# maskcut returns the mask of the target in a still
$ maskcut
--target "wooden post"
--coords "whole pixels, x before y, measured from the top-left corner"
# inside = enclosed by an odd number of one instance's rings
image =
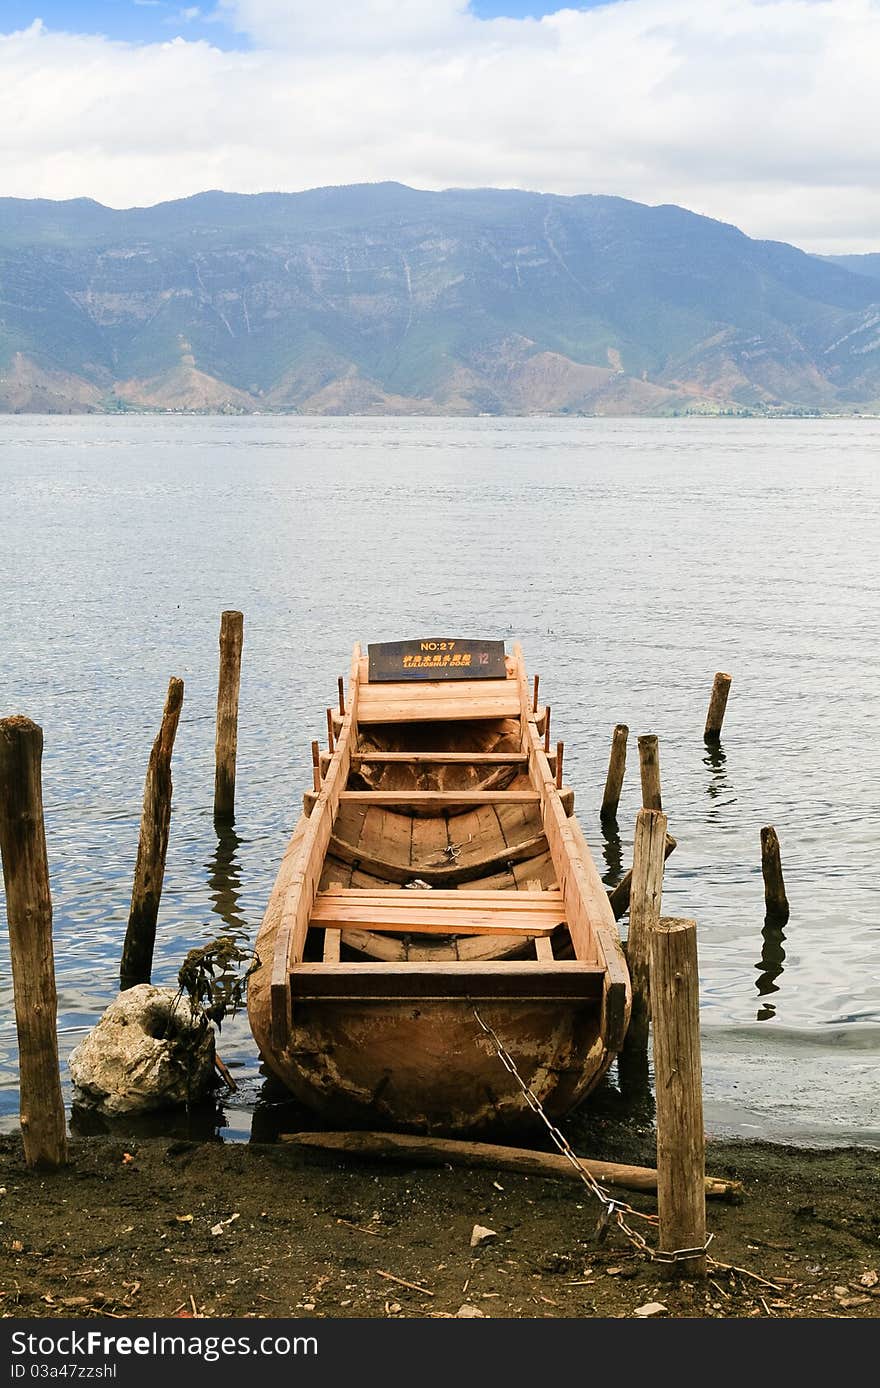
[[[557,744],[555,778],[555,782],[557,789],[561,789],[563,782],[563,769],[564,743],[560,740]]]
[[[650,945],[653,1006],[653,1043],[656,1097],[659,1237],[660,1251],[701,1250],[690,1257],[664,1266],[671,1276],[702,1277],[706,1272],[705,1153],[701,1077],[699,991],[696,928],[694,920],[663,918],[652,928]]]
[[[632,867],[624,875],[616,886],[608,892],[609,900],[615,919],[619,921],[629,908],[632,884]],[[677,840],[667,833],[665,849],[665,858],[667,859],[677,846]]]
[[[215,757],[214,817],[216,821],[230,823],[234,821],[234,813],[240,673],[243,633],[243,614],[237,611],[224,611],[221,616],[220,639],[220,658],[218,688]]]
[[[643,735],[638,738],[643,807],[654,810],[662,810],[661,794],[658,738],[654,735]]]
[[[601,820],[616,821],[617,813],[626,767],[626,752],[629,728],[626,724],[616,724],[614,729],[606,783],[600,814]]]
[[[312,741],[311,746],[311,750],[313,769],[313,788],[316,793],[320,793],[321,785],[320,762],[320,749],[318,741]]]
[[[533,686],[533,712],[537,713],[538,705],[539,677],[537,673],[534,677]]]
[[[764,882],[766,913],[768,919],[778,924],[785,924],[789,918],[790,908],[786,894],[782,871],[779,841],[774,826],[766,826],[761,829],[762,869]]]
[[[65,1115],[60,1082],[57,1037],[57,1003],[52,936],[52,913],[41,789],[42,729],[25,717],[13,716],[0,721],[0,843],[5,889],[20,1070],[20,1117],[26,1165],[31,1168],[55,1169],[67,1162]]]
[[[550,724],[551,708],[547,704],[545,712],[544,747],[544,752],[549,754],[550,746]]]
[[[338,679],[338,699],[339,713],[342,718],[345,714],[345,705],[344,682],[343,678],[341,675]]]
[[[327,717],[328,743],[328,747],[331,754],[333,754],[335,745],[333,722],[333,713],[332,708],[328,707],[326,711]]]
[[[636,823],[626,954],[632,985],[632,1013],[626,1039],[627,1048],[646,1048],[648,1039],[648,1027],[651,1014],[650,993],[650,932],[660,918],[667,833],[667,817],[661,810],[643,809],[638,812]]]
[[[722,725],[727,703],[732,678],[730,674],[719,672],[715,674],[704,733],[704,741],[709,742],[716,742],[720,740]]]
[[[169,683],[160,729],[151,750],[145,784],[143,808],[129,919],[123,949],[120,972],[120,985],[122,990],[150,981],[157,919],[162,889],[170,826],[172,789],[171,758],[183,699],[184,685],[182,680],[172,677]]]

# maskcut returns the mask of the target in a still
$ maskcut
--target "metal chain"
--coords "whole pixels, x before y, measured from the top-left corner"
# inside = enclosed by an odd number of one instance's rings
[[[666,1252],[650,1247],[642,1235],[628,1225],[626,1217],[633,1217],[654,1226],[658,1226],[658,1217],[641,1212],[612,1196],[596,1180],[580,1160],[559,1128],[550,1121],[537,1097],[519,1074],[515,1062],[492,1027],[481,1017],[477,1008],[473,1007],[474,1016],[483,1033],[490,1039],[501,1062],[518,1085],[529,1107],[544,1123],[555,1146],[576,1171],[579,1177],[603,1207],[596,1228],[597,1239],[602,1242],[613,1220],[625,1238],[641,1253],[656,1262],[673,1263],[703,1255],[713,1236],[709,1234],[703,1247]]]

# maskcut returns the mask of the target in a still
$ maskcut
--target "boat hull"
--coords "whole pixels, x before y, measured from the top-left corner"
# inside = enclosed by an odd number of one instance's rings
[[[420,1001],[304,1001],[296,1005],[290,1043],[281,1051],[272,1046],[268,1025],[261,1028],[257,1008],[252,1008],[251,1023],[268,1069],[301,1101],[334,1125],[381,1125],[401,1131],[479,1136],[523,1131],[535,1125],[535,1116],[474,1015],[474,1003],[458,999]],[[611,1059],[602,1041],[598,1006],[592,1003],[560,1005],[559,1001],[476,1002],[479,1014],[495,1031],[515,1062],[516,1068],[551,1118],[558,1119],[570,1111],[602,1077]]]
[[[506,678],[412,685],[369,681],[368,662],[355,649],[348,695],[331,721],[336,741],[324,758],[315,748],[315,784],[282,862],[256,943],[257,965],[248,985],[249,1020],[266,1068],[297,1098],[331,1124],[466,1136],[496,1136],[539,1125],[522,1083],[555,1121],[573,1109],[601,1079],[622,1042],[630,1007],[630,984],[607,894],[572,816],[572,792],[561,786],[561,765],[545,753],[549,715],[527,682],[520,651],[506,661]],[[474,1008],[511,1056],[517,1074],[506,1067]]]

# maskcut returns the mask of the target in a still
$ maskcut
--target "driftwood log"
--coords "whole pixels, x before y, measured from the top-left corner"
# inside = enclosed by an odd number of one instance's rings
[[[327,1151],[363,1159],[380,1159],[418,1165],[447,1164],[470,1167],[485,1167],[550,1178],[581,1179],[565,1156],[500,1145],[413,1135],[362,1131],[282,1133],[280,1141],[306,1149]],[[658,1172],[652,1168],[578,1158],[582,1165],[596,1180],[609,1187],[652,1193],[657,1191]],[[742,1185],[736,1181],[707,1177],[705,1181],[705,1196],[734,1202],[742,1196]]]

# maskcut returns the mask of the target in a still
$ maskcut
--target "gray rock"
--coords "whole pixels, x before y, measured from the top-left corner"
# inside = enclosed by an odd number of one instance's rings
[[[474,1224],[470,1240],[470,1244],[471,1248],[476,1248],[487,1242],[497,1239],[497,1232],[480,1224]]]
[[[188,998],[179,998],[175,990],[142,984],[121,993],[68,1059],[78,1100],[110,1116],[178,1106],[202,1097],[215,1081],[213,1027],[192,1021]]]
[[[665,1304],[657,1302],[649,1302],[635,1309],[633,1315],[637,1317],[644,1318],[667,1315],[667,1309]]]

